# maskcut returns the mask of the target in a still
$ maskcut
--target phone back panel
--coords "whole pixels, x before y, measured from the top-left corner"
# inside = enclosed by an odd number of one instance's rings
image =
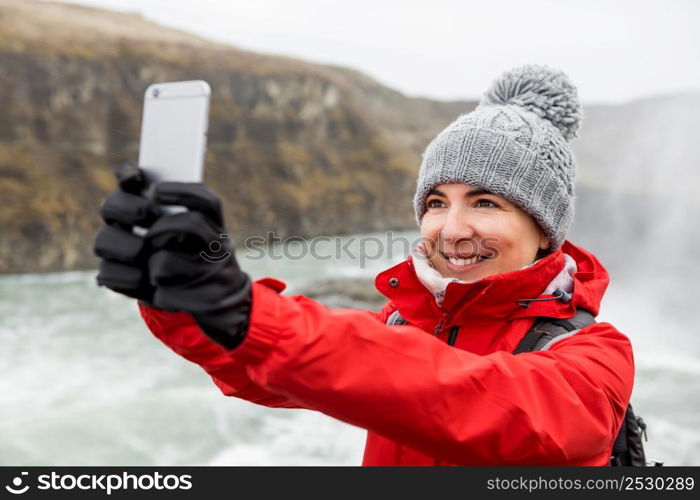
[[[139,159],[139,165],[156,181],[201,182],[203,178],[204,157],[206,150],[210,88],[206,82],[199,80],[194,81],[168,82],[150,85],[146,91],[144,102]]]

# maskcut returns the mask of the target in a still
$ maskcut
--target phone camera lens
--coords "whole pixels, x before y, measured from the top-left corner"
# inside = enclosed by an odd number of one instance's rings
[[[157,87],[156,89],[153,89],[152,94],[154,98],[155,98],[159,97],[160,93],[160,91]]]

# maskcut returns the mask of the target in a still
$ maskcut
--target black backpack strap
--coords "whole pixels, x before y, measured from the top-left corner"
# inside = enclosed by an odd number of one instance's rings
[[[538,319],[516,347],[513,354],[542,350],[546,350],[557,341],[575,334],[580,330],[589,325],[595,323],[595,318],[589,311],[582,309],[577,309],[575,315],[570,319],[542,318]],[[646,425],[641,417],[636,417],[630,404],[627,409],[620,429],[614,442],[610,465],[617,466],[647,466],[642,439],[642,434],[646,439]],[[409,322],[402,317],[397,309],[389,315],[386,325],[405,325]],[[663,465],[660,461],[654,465]]]
[[[546,318],[540,318],[527,333],[520,342],[514,351],[514,354],[542,350],[546,350],[554,343],[562,339],[575,334],[581,329],[595,322],[594,316],[589,311],[582,309],[578,309],[573,317],[568,319]]]
[[[408,321],[402,317],[398,310],[395,310],[388,318],[386,322],[387,325],[404,325],[408,324]]]
[[[523,338],[514,351],[514,354],[548,349],[552,345],[560,340],[575,334],[581,329],[595,322],[593,315],[586,310],[578,309],[574,317],[568,319],[540,318]],[[642,439],[642,435],[646,436],[646,425],[641,417],[635,416],[632,407],[628,405],[622,424],[614,442],[610,465],[615,466],[647,466]],[[659,461],[657,465],[663,465]]]

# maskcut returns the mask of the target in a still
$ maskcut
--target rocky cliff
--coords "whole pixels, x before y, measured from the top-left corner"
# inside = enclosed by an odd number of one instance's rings
[[[0,0],[0,272],[55,270],[94,267],[91,244],[99,222],[98,207],[105,194],[115,187],[111,170],[118,162],[137,160],[143,91],[153,82],[204,78],[211,84],[212,92],[206,182],[224,198],[227,223],[239,244],[250,235],[307,236],[414,227],[411,202],[420,153],[432,137],[459,114],[474,108],[474,103],[409,98],[355,71],[244,51],[150,23],[136,16],[65,4],[27,0]],[[645,99],[623,105],[586,107],[581,137],[572,143],[579,164],[577,212],[572,238],[599,253],[613,268],[626,267],[635,272],[659,255],[675,255],[663,265],[675,262],[690,277],[700,236],[694,229],[700,210],[695,192],[700,176],[700,143],[695,139],[700,121],[700,94],[689,94]]]
[[[274,231],[278,236],[334,234],[413,226],[411,199],[420,152],[430,138],[460,113],[473,108],[472,102],[443,103],[406,97],[354,71],[243,51],[149,23],[137,16],[53,2],[0,0],[0,201],[0,272],[60,270],[95,266],[91,251],[93,235],[99,224],[98,207],[105,194],[115,187],[111,170],[118,162],[137,159],[143,92],[152,82],[197,79],[207,80],[212,88],[206,182],[224,198],[227,224],[239,243],[246,237]]]

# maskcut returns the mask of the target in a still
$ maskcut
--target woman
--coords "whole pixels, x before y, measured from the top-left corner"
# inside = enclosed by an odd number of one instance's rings
[[[203,186],[167,183],[156,186],[156,202],[189,206],[190,212],[166,215],[140,194],[144,184],[137,169],[119,171],[121,189],[110,195],[101,211],[108,225],[97,235],[96,252],[102,259],[98,283],[140,300],[140,312],[152,332],[175,352],[203,367],[223,393],[267,406],[314,409],[368,430],[364,465],[491,465],[495,464],[558,465],[607,465],[630,397],[635,373],[629,340],[608,323],[595,323],[551,343],[547,350],[513,355],[513,351],[539,317],[570,318],[582,308],[596,316],[609,277],[594,255],[564,240],[573,218],[575,163],[568,144],[578,128],[581,113],[575,89],[563,73],[535,65],[512,69],[496,80],[476,110],[457,119],[433,140],[423,156],[413,205],[423,240],[409,259],[377,275],[376,286],[389,300],[380,313],[349,309],[331,310],[306,297],[280,295],[286,285],[270,277],[252,283],[233,258],[217,263],[204,262],[197,252],[225,231],[217,198]],[[144,239],[131,234],[130,224],[151,227]]]

